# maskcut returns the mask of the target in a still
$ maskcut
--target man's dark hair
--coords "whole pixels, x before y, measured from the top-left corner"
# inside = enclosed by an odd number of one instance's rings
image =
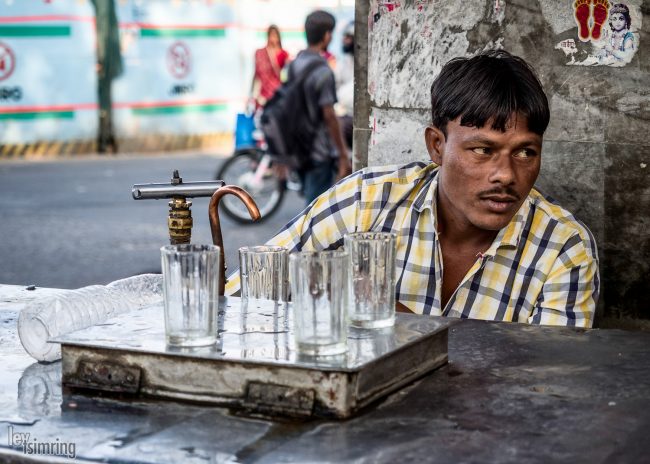
[[[305,21],[305,31],[308,45],[311,46],[317,44],[323,40],[327,32],[332,32],[335,27],[336,21],[334,16],[326,11],[319,10],[313,12],[308,15]]]
[[[444,65],[440,74],[433,83],[431,89],[432,124],[446,134],[447,123],[461,116],[460,125],[481,128],[491,119],[493,129],[505,132],[507,123],[515,114],[519,113],[527,118],[528,130],[542,136],[548,125],[550,117],[548,101],[541,84],[532,68],[522,59],[502,50],[494,50],[479,54],[470,58],[454,58]]]

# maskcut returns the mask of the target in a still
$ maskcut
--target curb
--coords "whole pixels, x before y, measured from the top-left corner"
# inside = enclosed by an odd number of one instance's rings
[[[122,139],[118,137],[118,148],[120,153],[135,152],[142,153],[168,151],[191,150],[212,150],[231,153],[234,141],[232,134],[227,132],[187,135],[149,134],[150,135]],[[73,140],[69,141],[38,141],[26,144],[0,144],[0,160],[7,159],[13,160],[48,159],[68,157],[81,157],[87,155],[93,155],[97,153],[97,145],[95,140]]]

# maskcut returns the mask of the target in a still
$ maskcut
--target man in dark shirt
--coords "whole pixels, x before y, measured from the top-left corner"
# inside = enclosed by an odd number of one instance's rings
[[[322,61],[322,65],[313,70],[304,82],[307,109],[310,119],[316,123],[317,128],[310,155],[309,167],[302,175],[305,198],[308,204],[322,193],[329,189],[335,181],[349,175],[351,170],[348,154],[333,106],[337,102],[335,77],[324,56],[330,42],[335,25],[335,17],[324,11],[316,11],[306,16],[305,27],[308,48],[300,52],[289,68],[289,79],[298,78],[314,60]]]

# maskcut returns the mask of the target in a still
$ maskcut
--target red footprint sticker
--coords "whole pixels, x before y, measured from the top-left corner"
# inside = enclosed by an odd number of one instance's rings
[[[602,26],[608,18],[608,13],[610,5],[608,0],[594,0],[594,9],[593,13],[594,23],[591,31],[591,35],[592,39],[598,40],[601,36]]]
[[[589,40],[590,34],[589,26],[588,24],[591,12],[590,4],[595,0],[576,0],[574,4],[574,15],[578,25],[579,31],[579,36],[580,40],[585,42]]]

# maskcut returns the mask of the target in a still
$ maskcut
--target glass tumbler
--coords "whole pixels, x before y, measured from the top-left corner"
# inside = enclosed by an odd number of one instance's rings
[[[286,302],[288,298],[289,287],[288,280],[288,253],[286,248],[278,246],[254,246],[239,248],[240,273],[241,285],[241,297],[245,299],[260,299]]]
[[[396,235],[391,233],[373,232],[362,232],[344,235],[344,246],[350,256],[350,300],[349,317],[352,327],[369,328],[382,328],[394,325],[395,317],[395,275]]]
[[[220,247],[212,245],[199,245],[183,244],[181,245],[168,245],[161,248],[166,339],[169,345],[180,346],[198,346],[211,345],[217,341],[217,320],[219,293],[219,280],[220,268],[219,263]]]
[[[289,259],[291,290],[293,306],[294,333],[296,345],[299,352],[306,355],[333,355],[347,352],[346,314],[348,275],[348,254],[344,251],[323,251],[321,252],[303,252],[290,254]]]

